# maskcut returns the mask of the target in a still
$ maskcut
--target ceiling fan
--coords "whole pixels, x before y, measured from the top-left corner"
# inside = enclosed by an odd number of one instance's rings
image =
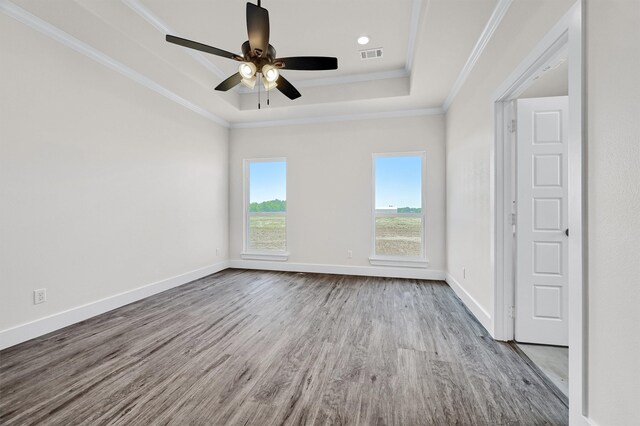
[[[306,56],[277,58],[275,48],[269,42],[270,28],[268,10],[260,6],[260,0],[257,5],[246,3],[246,14],[248,38],[241,46],[242,56],[194,41],[166,34],[166,41],[189,48],[219,56],[240,62],[239,71],[220,83],[214,90],[226,91],[241,83],[250,88],[254,88],[257,80],[257,74],[261,74],[262,83],[267,90],[276,88],[291,100],[295,99],[301,96],[298,90],[279,73],[281,69],[313,71],[318,70],[334,70],[338,68],[337,58],[333,57]]]

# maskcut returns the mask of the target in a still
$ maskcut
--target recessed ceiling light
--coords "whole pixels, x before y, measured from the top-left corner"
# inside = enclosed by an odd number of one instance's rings
[[[362,36],[360,36],[357,40],[358,44],[363,45],[365,45],[369,43],[370,39],[368,36],[364,35]]]

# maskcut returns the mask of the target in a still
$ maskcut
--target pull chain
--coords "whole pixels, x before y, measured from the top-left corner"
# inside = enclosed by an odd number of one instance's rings
[[[259,88],[258,93],[259,94],[258,101],[258,109],[262,108],[261,107],[260,100],[261,99],[260,94],[260,81],[258,81],[258,90]]]

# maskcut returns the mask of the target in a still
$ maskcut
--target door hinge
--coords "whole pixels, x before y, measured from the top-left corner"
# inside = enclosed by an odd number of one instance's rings
[[[517,121],[516,119],[512,119],[510,124],[509,129],[511,133],[515,133],[517,130]]]
[[[517,218],[517,214],[516,213],[512,213],[511,216],[511,221],[514,226],[516,223]]]
[[[516,310],[515,306],[513,306],[509,308],[508,313],[509,317],[513,319],[517,318],[516,317]]]

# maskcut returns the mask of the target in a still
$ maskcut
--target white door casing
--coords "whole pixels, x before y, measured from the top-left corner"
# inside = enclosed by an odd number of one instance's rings
[[[568,96],[557,97],[524,99],[517,100],[517,130],[516,253],[516,303],[515,340],[522,342],[568,346],[568,237],[566,233],[568,221]]]

